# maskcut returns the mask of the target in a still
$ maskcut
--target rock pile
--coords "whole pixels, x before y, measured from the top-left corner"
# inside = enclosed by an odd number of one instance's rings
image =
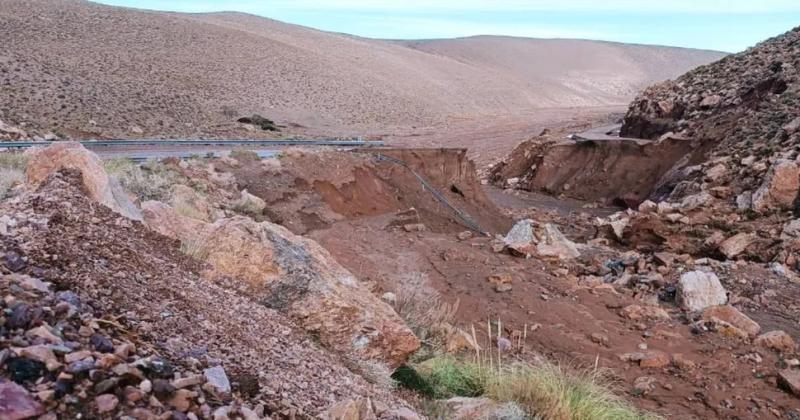
[[[0,418],[24,418],[43,414],[47,418],[215,418],[303,418],[317,415],[345,400],[373,400],[373,414],[378,418],[397,418],[398,411],[413,419],[413,413],[386,389],[370,383],[346,367],[365,359],[379,359],[396,364],[417,346],[417,340],[393,312],[379,311],[385,304],[368,293],[364,295],[355,280],[315,245],[272,226],[264,226],[250,220],[221,220],[217,230],[240,235],[221,235],[215,243],[237,257],[228,266],[212,260],[213,271],[185,255],[193,250],[145,227],[110,202],[112,183],[93,156],[78,146],[64,144],[35,156],[28,169],[32,189],[0,202],[0,323],[0,396]],[[289,281],[268,294],[267,285],[278,273]],[[233,270],[235,263],[264,269],[263,273]],[[263,287],[260,296],[248,295],[249,280]],[[353,357],[343,349],[360,351],[363,358]],[[280,309],[265,303],[266,299],[284,304]],[[194,219],[178,216],[179,227]],[[252,256],[260,242],[265,253]],[[406,342],[392,342],[392,337],[406,338]],[[248,244],[234,239],[259,239]],[[322,338],[323,346],[307,332]]]

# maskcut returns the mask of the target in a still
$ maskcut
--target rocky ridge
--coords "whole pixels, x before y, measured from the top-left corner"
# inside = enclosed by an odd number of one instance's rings
[[[47,419],[65,416],[155,418],[306,418],[358,402],[379,418],[413,418],[413,412],[386,389],[369,383],[351,369],[369,369],[372,357],[396,364],[416,347],[416,339],[392,311],[380,309],[370,318],[376,327],[351,322],[371,307],[385,305],[367,292],[360,295],[359,307],[341,305],[335,296],[314,297],[325,291],[323,270],[334,268],[329,261],[305,269],[306,280],[316,291],[310,294],[300,289],[282,296],[286,305],[301,297],[309,308],[346,311],[352,319],[339,334],[353,334],[353,327],[369,338],[351,343],[367,350],[344,357],[341,345],[325,333],[333,324],[318,326],[323,343],[312,340],[302,316],[291,319],[260,301],[246,294],[242,279],[232,273],[207,267],[179,251],[181,245],[108,208],[92,193],[97,177],[90,152],[72,144],[65,155],[58,146],[39,153],[52,153],[46,167],[33,159],[29,168],[30,179],[38,181],[2,202],[0,244],[3,305],[0,363],[3,367],[0,393],[8,398],[0,418],[23,418],[44,413]],[[407,347],[397,346],[395,354],[371,344],[390,332],[407,335]],[[277,230],[271,234],[278,241],[293,240],[288,232]],[[352,275],[349,294],[358,296],[358,287]],[[304,258],[323,258],[312,249]],[[265,262],[275,255],[264,253]]]

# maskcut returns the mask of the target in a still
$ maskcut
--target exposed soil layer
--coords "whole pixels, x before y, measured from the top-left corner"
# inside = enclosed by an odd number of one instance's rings
[[[283,224],[296,233],[325,228],[338,221],[415,209],[426,228],[441,232],[454,232],[468,229],[464,222],[426,189],[414,173],[418,174],[456,208],[470,217],[486,232],[503,232],[510,227],[510,222],[486,196],[477,178],[474,164],[467,158],[465,149],[381,149],[378,153],[404,162],[404,164],[378,159],[376,151],[368,150],[357,152],[331,151],[304,151],[293,149],[276,159],[264,161],[250,160],[240,166],[228,168],[235,174],[237,185],[268,202],[268,216],[274,222]]]
[[[655,192],[666,174],[690,163],[696,151],[692,142],[684,140],[668,139],[658,142],[638,142],[630,140],[586,141],[559,140],[556,136],[541,136],[522,143],[509,155],[508,159],[492,168],[491,181],[502,186],[507,185],[530,191],[540,191],[582,200],[599,202],[605,205],[635,206]]]
[[[799,400],[774,386],[776,375],[782,364],[779,355],[717,332],[703,331],[690,324],[691,316],[669,303],[661,305],[670,313],[665,320],[628,319],[620,315],[621,309],[631,304],[646,306],[654,304],[658,298],[643,289],[625,291],[586,282],[578,278],[595,258],[600,261],[611,255],[587,256],[579,262],[556,262],[534,258],[527,260],[492,252],[489,241],[480,237],[460,242],[452,235],[430,232],[407,232],[391,227],[392,215],[383,215],[342,222],[309,234],[333,253],[336,259],[374,289],[375,293],[394,292],[415,284],[435,288],[448,303],[459,302],[457,323],[468,331],[472,325],[485,338],[487,319],[502,320],[505,335],[533,326],[522,352],[512,357],[531,361],[543,355],[571,366],[610,368],[619,385],[619,390],[638,406],[677,418],[693,419],[714,418],[763,418],[798,415]],[[747,315],[760,322],[765,330],[782,329],[797,337],[798,307],[792,300],[800,297],[800,287],[788,283],[762,267],[747,266],[724,271],[721,275],[734,301],[743,306]],[[621,359],[622,355],[642,351],[640,345],[668,356],[680,354],[691,363],[679,367],[669,362],[664,366],[648,368]],[[636,397],[631,384],[643,375],[655,378],[655,390]],[[503,293],[497,293],[487,277],[505,274],[511,275],[513,290]],[[577,219],[560,219],[564,224],[581,225]],[[666,282],[675,282],[679,274],[671,273]]]

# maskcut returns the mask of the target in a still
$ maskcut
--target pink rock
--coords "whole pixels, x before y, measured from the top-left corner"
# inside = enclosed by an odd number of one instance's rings
[[[0,419],[9,420],[19,420],[41,415],[45,412],[42,405],[33,398],[26,389],[15,383],[11,382],[0,383]]]

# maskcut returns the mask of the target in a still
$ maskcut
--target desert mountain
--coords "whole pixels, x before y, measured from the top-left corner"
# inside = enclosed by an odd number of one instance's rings
[[[367,134],[393,127],[431,126],[452,119],[511,114],[546,107],[621,105],[628,102],[638,89],[723,57],[717,52],[575,40],[550,40],[492,37],[407,42],[368,39],[320,31],[241,13],[185,14],[144,11],[106,6],[78,0],[3,0],[0,9],[0,37],[8,47],[0,53],[0,84],[2,91],[0,119],[10,124],[52,129],[71,137],[214,136],[247,134],[235,118],[256,113],[288,125],[298,124],[326,134]]]

